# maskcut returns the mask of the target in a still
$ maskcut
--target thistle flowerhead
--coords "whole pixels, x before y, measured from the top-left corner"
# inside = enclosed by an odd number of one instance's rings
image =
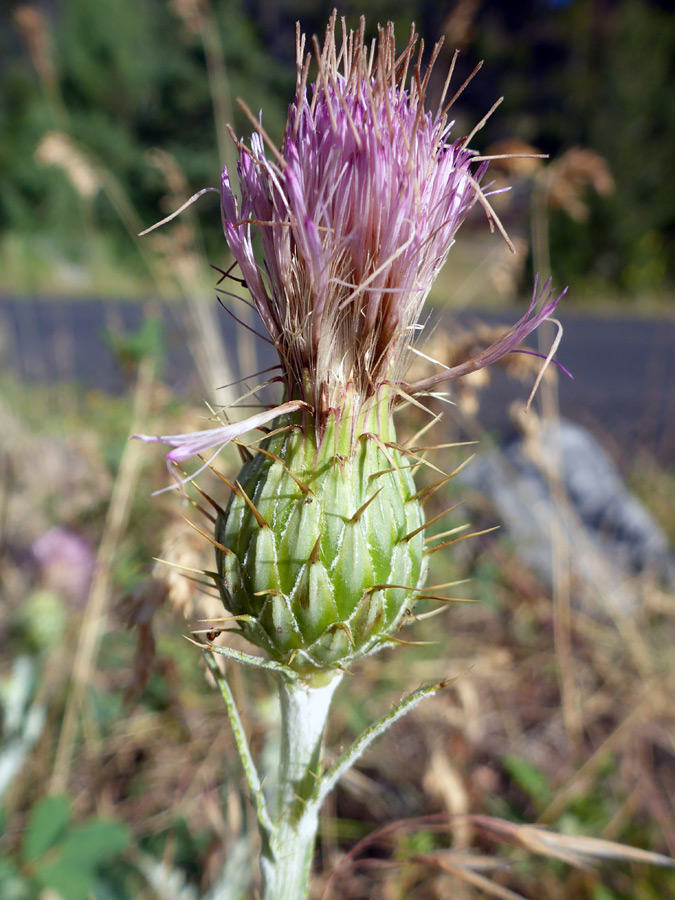
[[[357,33],[342,28],[342,44],[336,44],[334,14],[322,47],[314,40],[315,82],[308,85],[312,59],[298,30],[296,91],[279,149],[270,142],[259,119],[249,143],[237,140],[239,197],[224,170],[221,183],[221,210],[225,236],[258,312],[279,355],[285,392],[284,403],[241,423],[191,435],[158,438],[174,445],[168,459],[181,460],[275,419],[272,431],[240,473],[225,513],[218,518],[215,534],[220,591],[240,630],[272,657],[308,676],[342,667],[386,642],[414,605],[427,573],[423,547],[424,518],[411,473],[411,459],[397,442],[392,416],[395,406],[443,381],[476,369],[513,350],[555,307],[556,299],[536,297],[522,320],[480,356],[415,384],[404,383],[409,349],[425,299],[467,213],[477,201],[497,221],[479,185],[488,164],[467,147],[468,138],[453,139],[443,99],[435,113],[424,108],[430,68],[422,69],[414,31],[401,54],[395,51],[393,24],[381,29],[373,46],[365,45],[363,20]]]
[[[434,115],[424,109],[429,70],[425,74],[415,60],[415,34],[401,55],[396,55],[392,23],[380,32],[375,55],[363,41],[363,30],[344,36],[341,49],[336,46],[332,20],[322,49],[315,43],[318,76],[310,91],[306,85],[310,58],[303,58],[304,40],[298,35],[296,96],[290,107],[281,149],[271,148],[261,127],[247,146],[238,142],[241,203],[236,199],[226,170],[222,177],[222,215],[226,237],[259,313],[280,354],[288,397],[300,397],[311,405],[322,428],[330,411],[341,407],[349,394],[350,403],[362,404],[386,383],[402,379],[409,343],[426,296],[453,243],[457,229],[481,193],[478,184],[486,164],[473,165],[474,155],[461,139],[450,143],[450,124],[440,108]],[[252,241],[257,232],[263,253],[256,257]]]

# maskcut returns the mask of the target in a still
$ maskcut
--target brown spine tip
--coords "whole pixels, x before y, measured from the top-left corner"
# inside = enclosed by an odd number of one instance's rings
[[[319,536],[316,541],[308,559],[308,564],[311,565],[319,562],[320,556],[319,557],[320,549],[321,536]]]
[[[309,494],[315,495],[309,486],[300,480],[285,464],[279,456],[261,447],[254,447],[255,450],[276,462],[280,463],[288,476],[293,480],[305,497]]]
[[[349,520],[349,522],[354,523],[358,522],[361,517],[367,508],[376,498],[383,488],[380,488],[355,512]]]
[[[233,554],[233,551],[214,539],[214,538],[199,528],[185,516],[182,518],[198,533],[208,541],[217,549],[226,554]]]
[[[351,646],[355,648],[355,642],[350,629],[346,623],[342,622],[338,622],[331,626],[330,627],[331,630],[342,630],[346,635],[348,639]]]
[[[228,486],[233,493],[239,494],[239,490],[236,484],[232,482],[225,476],[213,466],[209,466],[209,469],[222,481]]]
[[[445,548],[455,543],[471,538],[480,536],[498,530],[501,526],[493,526],[493,527],[466,535],[463,535],[454,539],[446,541],[434,547],[424,549],[424,556],[429,556],[437,551]]]
[[[419,527],[406,535],[401,540],[401,542],[406,542],[433,524],[453,510],[460,504],[458,503],[448,508],[433,518],[425,522]]]
[[[245,501],[249,507],[255,518],[259,527],[261,528],[271,528],[267,522],[257,509],[253,502],[248,496],[239,482],[235,481],[236,491]]]
[[[194,486],[198,492],[210,505],[215,511],[217,515],[224,517],[225,511],[215,499],[214,499],[193,482]]]

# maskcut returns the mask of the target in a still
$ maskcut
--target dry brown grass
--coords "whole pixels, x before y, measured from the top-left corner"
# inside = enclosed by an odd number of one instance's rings
[[[439,617],[418,621],[408,635],[427,644],[393,649],[359,663],[338,695],[328,743],[330,755],[410,687],[445,676],[455,681],[394,728],[343,781],[327,805],[314,894],[335,899],[476,898],[492,884],[497,896],[558,900],[667,897],[674,876],[624,856],[584,870],[549,859],[595,851],[558,835],[600,838],[673,855],[675,851],[675,715],[671,698],[675,689],[673,598],[657,586],[646,587],[635,619],[594,618],[575,607],[573,586],[558,583],[554,599],[513,555],[503,537],[489,533],[433,555],[433,584],[471,577],[472,584],[456,588],[476,603],[448,605]],[[238,839],[255,833],[224,711],[185,635],[209,627],[200,620],[219,615],[219,606],[199,582],[199,570],[212,567],[208,544],[184,524],[183,513],[199,522],[196,508],[183,510],[177,496],[148,497],[167,480],[159,454],[142,458],[143,472],[131,472],[123,454],[108,518],[93,487],[91,507],[81,501],[69,523],[100,545],[103,574],[92,588],[95,617],[61,597],[68,619],[63,633],[37,648],[40,671],[36,697],[48,707],[47,725],[5,799],[10,824],[1,849],[12,853],[33,803],[56,781],[71,794],[79,818],[94,812],[123,819],[132,826],[137,848],[158,850],[166,865],[187,868],[203,891],[214,882]],[[29,554],[30,543],[49,523],[50,491],[34,494],[34,516],[14,521],[30,482],[5,480],[2,585],[5,602],[0,634],[5,676],[12,659],[32,648],[22,611],[31,607],[42,583]],[[266,679],[228,670],[255,754],[262,751],[276,727]],[[82,398],[72,398],[69,437],[90,449],[76,460],[82,486],[91,483],[110,435]],[[137,398],[152,403],[164,430],[181,430],[179,420],[195,414],[167,404],[166,393],[139,384]],[[30,445],[33,425],[14,412],[23,442],[4,447],[6,471],[20,470],[22,447]],[[452,482],[429,503],[429,518],[462,497]],[[445,449],[431,456],[448,471],[460,460]],[[44,441],[44,470],[61,443]],[[221,464],[233,475],[238,465],[234,450]],[[551,828],[546,848],[533,824]],[[151,565],[152,554],[183,568]],[[216,482],[202,485],[224,503]],[[439,444],[457,436],[435,430]],[[653,468],[648,483],[650,491],[660,482]],[[104,537],[114,525],[115,547]],[[147,884],[139,897],[156,897]],[[79,679],[70,681],[74,658]],[[132,430],[130,410],[122,428]]]

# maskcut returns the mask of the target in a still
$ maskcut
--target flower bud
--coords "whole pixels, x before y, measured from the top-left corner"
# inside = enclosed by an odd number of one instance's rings
[[[356,417],[346,407],[331,414],[320,436],[311,417],[299,412],[276,423],[282,430],[270,437],[243,469],[224,516],[219,517],[216,528],[218,581],[226,607],[235,615],[245,636],[275,659],[306,675],[321,670],[340,668],[382,646],[412,608],[426,573],[423,537],[424,519],[407,459],[392,444],[393,437],[386,388],[382,389],[377,401]]]

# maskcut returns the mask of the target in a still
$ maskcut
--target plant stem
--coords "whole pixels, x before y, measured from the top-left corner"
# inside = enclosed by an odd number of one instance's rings
[[[308,895],[310,874],[319,819],[320,803],[311,799],[321,772],[321,754],[324,729],[333,694],[341,678],[339,673],[320,686],[311,686],[303,681],[290,681],[283,676],[277,677],[281,708],[281,738],[279,774],[274,814],[275,823],[269,847],[263,849],[261,858],[262,892],[263,900],[304,900]]]

